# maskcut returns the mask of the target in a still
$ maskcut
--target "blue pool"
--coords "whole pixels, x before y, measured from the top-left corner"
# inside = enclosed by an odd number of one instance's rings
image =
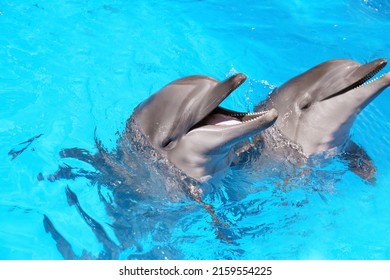
[[[59,154],[63,149],[76,147],[96,153],[99,144],[109,151],[116,149],[116,141],[136,105],[169,82],[186,75],[199,74],[209,75],[221,80],[237,72],[245,73],[249,79],[224,102],[224,106],[249,112],[275,88],[294,76],[323,61],[335,58],[353,59],[363,63],[382,57],[390,59],[390,5],[388,1],[369,0],[317,1],[186,0],[154,1],[37,1],[2,1],[0,11],[0,259],[61,259],[66,258],[99,259],[390,259],[390,89],[386,90],[360,114],[351,131],[351,137],[369,153],[377,168],[376,184],[367,184],[337,161],[317,168],[308,182],[300,182],[297,177],[293,184],[281,187],[274,183],[278,178],[255,179],[241,170],[232,167],[225,178],[214,183],[203,199],[214,209],[221,225],[216,224],[204,207],[190,199],[171,201],[158,192],[162,182],[161,174],[147,173],[139,162],[130,183],[96,180],[98,171],[91,164],[72,158],[64,158]],[[144,187],[154,191],[153,196],[139,197],[127,190]]]

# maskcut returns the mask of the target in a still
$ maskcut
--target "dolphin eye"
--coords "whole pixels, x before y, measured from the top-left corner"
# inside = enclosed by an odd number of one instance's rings
[[[308,99],[304,99],[301,103],[300,101],[299,107],[301,110],[305,110],[309,108],[312,104],[312,102]]]
[[[166,139],[162,142],[161,147],[165,150],[171,150],[175,145],[175,141],[173,141],[170,139]]]
[[[162,141],[164,142],[161,143],[162,148],[166,148],[168,146],[170,146],[168,145],[172,142],[171,141],[170,139],[166,139]]]
[[[309,108],[311,104],[309,103],[306,104],[301,107],[302,110],[305,110]]]

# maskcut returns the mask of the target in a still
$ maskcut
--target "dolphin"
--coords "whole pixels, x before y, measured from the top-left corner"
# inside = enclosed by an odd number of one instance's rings
[[[138,240],[143,238],[144,232],[155,231],[155,225],[160,217],[170,215],[173,220],[179,219],[185,211],[172,212],[170,202],[183,200],[187,198],[193,199],[209,213],[218,237],[229,242],[232,236],[225,223],[221,222],[212,206],[203,201],[204,188],[198,188],[205,181],[229,168],[231,163],[250,137],[256,135],[273,124],[278,117],[275,109],[254,113],[241,113],[221,107],[220,103],[245,81],[245,74],[236,74],[221,82],[207,76],[191,76],[182,78],[170,83],[139,104],[128,119],[124,130],[118,139],[114,150],[109,151],[104,148],[100,140],[95,136],[97,154],[84,149],[76,148],[64,149],[59,153],[62,158],[77,159],[90,165],[95,169],[91,172],[83,168],[75,168],[66,164],[47,177],[50,181],[83,177],[98,185],[99,194],[109,215],[113,217],[112,227],[121,246],[112,241],[98,221],[93,219],[83,208],[76,195],[68,187],[66,193],[69,204],[75,206],[82,217],[92,229],[98,241],[102,243],[105,250],[98,256],[104,258],[116,258],[123,249],[132,246],[139,246]],[[67,241],[56,229],[48,217],[44,215],[44,225],[47,232],[51,234],[64,258],[78,258]],[[100,190],[100,185],[112,193],[107,200]],[[149,221],[141,226],[134,217],[146,217]],[[148,214],[151,208],[160,208],[155,214]],[[164,234],[170,234],[170,230],[164,226]],[[169,201],[167,213],[165,211],[165,201]],[[40,172],[39,180],[45,179]]]
[[[334,154],[342,154],[348,161],[354,172],[365,179],[370,180],[374,176],[375,170],[367,153],[350,139],[350,130],[358,114],[385,89],[390,85],[390,72],[375,79],[371,79],[388,64],[385,58],[381,58],[365,64],[361,64],[353,60],[337,59],[326,61],[293,78],[271,92],[265,103],[265,109],[275,108],[279,112],[279,117],[276,121],[274,127],[279,130],[284,137],[299,145],[304,156],[308,158],[317,155],[327,153]]]
[[[277,110],[272,108],[263,112],[249,113],[238,112],[221,107],[220,103],[245,81],[246,77],[244,74],[236,74],[221,82],[208,76],[195,75],[186,77],[176,80],[165,86],[135,108],[131,118],[127,122],[126,128],[130,133],[133,122],[140,129],[152,147],[162,156],[187,175],[201,182],[206,181],[215,175],[227,169],[236,157],[236,146],[269,127],[276,121],[278,115]]]

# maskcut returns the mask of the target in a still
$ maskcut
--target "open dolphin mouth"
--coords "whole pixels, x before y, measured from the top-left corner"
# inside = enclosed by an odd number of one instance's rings
[[[247,129],[255,130],[262,126],[268,126],[272,125],[277,116],[277,113],[275,109],[261,112],[240,112],[223,108],[224,107],[219,106],[222,101],[226,98],[246,80],[246,76],[242,73],[234,75],[221,83],[223,89],[224,88],[223,84],[230,84],[230,86],[224,89],[225,93],[222,93],[220,97],[213,99],[213,109],[201,120],[191,127],[189,132],[202,127],[209,127],[214,126],[214,129],[221,129],[224,127],[230,127],[235,126],[235,128],[244,130]],[[270,125],[266,125],[269,121]],[[251,125],[249,129],[249,124]]]
[[[255,113],[250,112],[246,113],[226,109],[222,107],[218,107],[204,119],[202,121],[199,126],[211,125],[222,126],[228,126],[244,124],[250,122],[259,120],[271,111],[253,112]]]
[[[158,145],[165,150],[170,150],[174,148],[178,142],[183,136],[206,130],[210,133],[215,133],[212,137],[221,137],[233,141],[238,141],[244,137],[249,137],[267,128],[274,123],[277,117],[277,113],[275,109],[270,110],[262,113],[243,113],[225,109],[219,106],[223,101],[247,79],[244,74],[238,73],[221,82],[209,77],[196,75],[183,78],[173,82],[159,91],[155,96],[160,97],[172,91],[177,94],[178,101],[174,104],[180,104],[172,112],[176,117],[163,137]],[[141,110],[143,105],[156,100],[150,99],[137,110]],[[160,124],[157,118],[153,123]],[[184,89],[183,95],[179,92]],[[154,135],[154,129],[150,133]],[[144,122],[150,122],[149,119]],[[170,111],[165,114],[170,114]]]
[[[364,86],[373,82],[379,79],[386,74],[381,75],[381,76],[371,80],[371,79],[385,67],[387,63],[387,60],[383,58],[380,58],[369,63],[362,65],[353,71],[352,75],[353,79],[357,81],[352,82],[352,84],[341,90],[333,94],[326,97],[321,100],[322,101],[338,96],[354,89]]]

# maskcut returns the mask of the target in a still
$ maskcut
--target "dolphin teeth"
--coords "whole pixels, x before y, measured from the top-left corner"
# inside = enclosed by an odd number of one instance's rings
[[[355,83],[357,85],[351,89],[354,89],[359,88],[365,85],[367,85],[375,81],[379,78],[383,76],[384,75],[380,75],[382,76],[371,79],[372,78],[377,74],[385,67],[386,63],[383,63],[376,68],[376,69],[369,73],[364,77],[362,79]]]
[[[249,119],[245,120],[241,120],[241,124],[247,123],[258,120],[259,119],[267,113],[266,111],[263,111],[259,112],[255,112],[241,113],[237,113],[229,114],[229,116],[237,118],[241,118],[243,119],[245,117],[249,117]]]
[[[381,78],[386,74],[384,74],[378,77],[374,77],[376,78],[370,80],[370,79],[366,81],[355,88],[359,88],[372,83]]]
[[[222,112],[220,113],[226,117],[228,117],[223,121],[218,120],[220,121],[213,119],[215,120],[211,121],[217,123],[217,125],[234,125],[234,121],[236,121],[235,125],[243,124],[259,120],[262,117],[267,113],[267,111],[257,112],[250,112],[244,113],[240,112],[236,112],[232,111],[234,112]],[[227,121],[229,117],[234,119],[230,119],[231,122]]]

